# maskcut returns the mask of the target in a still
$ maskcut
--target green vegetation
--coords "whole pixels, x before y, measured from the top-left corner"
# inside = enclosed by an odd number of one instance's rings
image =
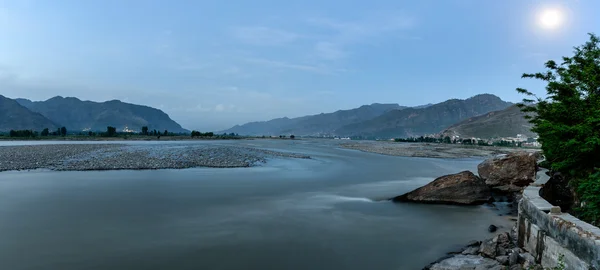
[[[142,130],[141,134],[142,132],[142,135],[148,135],[148,127],[146,126],[144,126],[140,129]]]
[[[193,131],[192,130],[191,135],[192,138],[197,137],[213,137],[214,135],[214,133],[212,132],[208,132],[204,133],[197,131]]]
[[[495,141],[477,140],[473,139],[465,139],[459,140],[455,139],[453,140],[448,136],[436,138],[437,137],[429,137],[419,136],[421,137],[399,138],[394,139],[395,142],[423,143],[434,143],[455,144],[470,145],[487,146],[494,145],[492,146],[511,147],[522,147],[522,142],[507,141],[503,140]]]
[[[32,138],[37,137],[37,132],[35,132],[31,130],[10,130],[9,135],[9,136],[14,138],[15,137]]]
[[[116,128],[111,126],[109,126],[107,127],[106,136],[108,137],[112,137],[116,136],[117,132],[116,133]]]
[[[48,128],[44,128],[41,133],[41,136],[45,136],[43,137],[49,136],[49,130]]]
[[[64,137],[65,136],[67,135],[67,131],[66,126],[65,128],[64,126],[59,129],[59,134]]]
[[[571,179],[569,185],[574,188],[580,204],[576,211],[580,218],[595,225],[600,225],[600,147],[600,37],[590,33],[590,40],[581,46],[574,48],[574,55],[570,57],[562,57],[562,63],[558,64],[552,60],[545,62],[546,71],[532,74],[523,74],[522,78],[532,78],[540,80],[546,83],[547,97],[543,98],[538,97],[526,89],[518,88],[517,91],[534,99],[523,99],[523,103],[519,105],[523,111],[533,113],[534,117],[529,117],[530,121],[534,126],[531,131],[538,133],[545,157],[552,170],[560,172],[566,175]]]

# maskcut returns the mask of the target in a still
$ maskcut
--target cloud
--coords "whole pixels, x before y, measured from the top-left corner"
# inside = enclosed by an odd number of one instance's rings
[[[397,32],[407,32],[416,26],[413,18],[404,14],[395,12],[389,13],[381,13],[372,15],[357,21],[341,21],[330,18],[311,18],[307,20],[308,24],[332,32],[327,35],[320,38],[315,44],[314,49],[317,56],[326,60],[334,60],[343,58],[350,54],[347,51],[349,46],[357,44],[373,43],[375,39],[382,37],[407,40],[417,40],[421,39],[419,36],[409,35],[405,33],[399,34]]]
[[[289,69],[305,71],[317,73],[322,74],[329,74],[342,71],[344,70],[339,69],[333,69],[323,66],[303,64],[298,64],[280,61],[277,61],[260,58],[249,58],[245,61],[266,66],[279,69]]]
[[[264,46],[276,46],[286,44],[294,41],[300,38],[300,35],[291,32],[260,26],[251,26],[249,27],[239,27],[233,28],[231,32],[233,37],[245,43],[253,45]]]
[[[315,50],[319,56],[325,59],[331,60],[344,58],[347,54],[347,53],[342,50],[339,46],[333,43],[325,41],[317,42],[315,46]]]

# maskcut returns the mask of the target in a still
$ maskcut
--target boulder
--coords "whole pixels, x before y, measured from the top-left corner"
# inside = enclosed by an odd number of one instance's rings
[[[473,255],[456,255],[456,256],[448,258],[432,265],[429,269],[432,270],[451,270],[474,269],[492,269],[500,264],[497,261],[479,256]]]
[[[509,256],[500,256],[496,257],[496,260],[502,265],[509,265]]]
[[[529,184],[535,181],[537,155],[535,153],[519,152],[514,152],[507,155],[493,158],[486,160],[478,165],[478,174],[485,182],[489,186],[496,190],[504,192],[515,192],[520,191]]]
[[[493,232],[492,233],[497,231],[497,226],[496,226],[492,224],[492,225],[489,226],[488,229],[489,232]]]
[[[560,173],[553,173],[549,180],[543,186],[540,191],[540,196],[546,200],[553,205],[558,206],[565,212],[567,212],[572,208],[574,201],[574,194],[570,187],[568,186],[569,180]]]
[[[492,238],[494,239],[488,239],[490,240],[483,241],[480,247],[480,252],[483,256],[491,258],[495,258],[497,254],[497,237]]]
[[[449,204],[472,205],[482,204],[488,202],[492,199],[490,188],[479,178],[469,171],[464,171],[459,173],[443,176],[438,178],[426,185],[403,195],[392,198],[393,202],[413,202],[430,203]]]

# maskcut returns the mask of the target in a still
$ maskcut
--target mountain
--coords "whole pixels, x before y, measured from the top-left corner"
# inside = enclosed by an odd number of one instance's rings
[[[451,126],[442,132],[442,136],[454,136],[467,137],[486,138],[509,137],[514,137],[518,134],[523,134],[529,137],[533,137],[537,135],[531,131],[532,125],[528,120],[524,118],[525,114],[515,104],[503,110],[490,112],[486,114],[470,118]]]
[[[142,126],[147,126],[151,130],[167,130],[171,132],[188,132],[161,110],[146,106],[125,103],[118,100],[114,100],[102,102],[83,101],[73,97],[65,97],[58,96],[44,101],[32,101],[25,99],[17,99],[17,102],[34,112],[37,112],[56,123],[65,127],[70,131],[77,131],[90,130],[101,131],[106,130],[106,126],[113,126],[122,131],[125,127],[135,131],[140,131]]]
[[[231,133],[237,133],[243,135],[252,135],[256,136],[265,135],[275,135],[290,134],[306,136],[311,136],[332,135],[335,130],[345,125],[362,122],[376,117],[390,111],[406,108],[397,104],[383,104],[375,103],[370,105],[364,105],[358,108],[347,110],[341,110],[331,113],[325,113],[295,118],[279,118],[267,121],[259,122],[252,122],[242,125],[237,125],[227,130],[220,132]]]
[[[408,108],[401,110],[392,110],[370,120],[343,126],[335,131],[336,134],[342,136],[356,136],[380,138],[390,138],[407,137],[438,133],[449,126],[468,118],[484,114],[492,111],[501,110],[509,107],[513,103],[503,101],[499,97],[489,94],[482,94],[464,100],[454,99],[422,108]]]
[[[0,132],[6,132],[12,129],[17,130],[29,130],[40,131],[45,128],[49,128],[51,130],[56,130],[59,126],[42,115],[34,112],[21,105],[16,101],[0,95]]]

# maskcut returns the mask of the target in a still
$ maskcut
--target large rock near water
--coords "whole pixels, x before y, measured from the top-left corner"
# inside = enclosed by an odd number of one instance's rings
[[[496,190],[507,192],[514,192],[519,191],[531,183],[535,181],[537,155],[535,153],[519,152],[515,152],[504,156],[489,159],[478,165],[478,174],[486,182],[484,183]]]
[[[396,202],[417,202],[428,203],[451,204],[455,204],[472,205],[485,203],[491,201],[491,190],[482,180],[469,171],[464,171],[459,173],[440,177],[428,184],[415,190],[400,196],[391,199]]]

